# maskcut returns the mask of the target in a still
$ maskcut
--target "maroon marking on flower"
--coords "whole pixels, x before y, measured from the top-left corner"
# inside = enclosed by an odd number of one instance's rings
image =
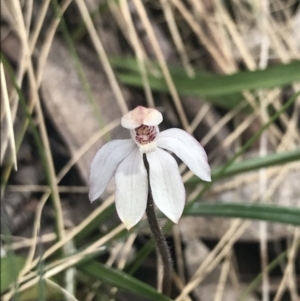
[[[142,145],[144,145],[150,143],[156,139],[157,133],[156,129],[154,126],[150,126],[142,125],[141,126],[135,129],[136,135],[135,137],[137,142]]]

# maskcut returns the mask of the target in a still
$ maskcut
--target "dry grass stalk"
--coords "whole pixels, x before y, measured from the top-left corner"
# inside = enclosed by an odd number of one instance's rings
[[[219,68],[220,72],[227,74],[237,71],[236,52],[249,70],[267,67],[268,53],[283,62],[288,62],[292,59],[300,57],[296,43],[287,32],[292,31],[292,16],[289,10],[285,9],[281,1],[274,1],[273,5],[282,11],[285,26],[279,26],[273,17],[269,16],[267,0],[261,9],[264,24],[256,24],[255,29],[263,30],[264,37],[258,61],[255,52],[245,41],[249,25],[254,20],[250,10],[239,1],[232,1],[236,20],[232,19],[227,10],[219,0],[212,2],[212,10],[196,0],[189,1],[195,11],[194,15],[180,0],[173,0],[169,3],[162,0],[161,7],[180,57],[187,72],[192,74],[189,56],[183,45],[179,27],[176,23],[173,8],[176,8],[200,42],[210,54],[214,64]],[[33,1],[27,1],[23,15],[19,3],[14,0],[11,13],[22,42],[22,50],[16,78],[18,85],[21,86],[25,73],[28,72],[30,83],[32,99],[29,103],[30,113],[36,108],[51,175],[51,188],[54,192],[61,234],[60,240],[46,251],[42,258],[33,261],[36,246],[41,213],[44,205],[50,193],[46,191],[40,202],[35,219],[33,236],[25,267],[20,274],[21,291],[35,284],[38,280],[37,274],[31,272],[40,259],[44,260],[69,241],[92,220],[113,202],[112,196],[78,226],[64,235],[64,230],[60,205],[58,182],[89,148],[98,139],[118,125],[118,121],[115,121],[89,140],[71,159],[57,176],[54,171],[50,149],[38,92],[41,83],[43,71],[60,19],[56,17],[49,26],[38,60],[38,69],[34,70],[31,60],[48,8],[50,0],[44,1],[40,9],[40,17],[33,30],[29,32],[31,22]],[[221,300],[226,278],[231,271],[229,256],[232,250],[232,246],[249,224],[236,219],[217,246],[198,269],[197,273],[185,284],[181,267],[180,278],[173,276],[182,292],[176,300],[189,300],[188,295],[224,257],[226,257],[220,278],[219,289],[214,300]],[[255,120],[269,121],[265,106],[272,103],[277,110],[281,108],[280,89],[275,89],[271,91],[265,91],[260,96],[264,103],[263,107],[258,106],[253,95],[246,91],[243,96],[247,99],[234,109],[230,111],[214,125],[202,140],[203,144],[207,144],[221,128],[233,119],[248,102],[255,111],[235,128],[229,136],[219,145],[220,149],[226,150],[237,142],[241,136]],[[175,87],[150,20],[146,13],[145,4],[138,0],[133,0],[146,31],[166,80],[183,127],[192,133],[212,107],[206,104],[190,125],[182,108],[182,104]],[[123,113],[127,112],[127,106],[99,37],[96,31],[84,1],[76,0],[79,9],[100,60],[104,67],[119,106]],[[134,27],[127,1],[122,1],[117,15],[128,28],[127,35],[138,61],[148,106],[155,105],[147,76],[145,52]],[[287,114],[280,115],[280,120],[284,126],[285,133],[274,124],[268,131],[269,140],[275,150],[280,151],[294,148],[300,140],[297,124],[299,117],[299,102],[297,102],[291,119]],[[295,166],[288,165],[280,170],[276,168],[261,173],[261,190],[254,198],[269,199],[282,180]],[[45,280],[49,282],[48,278],[68,268],[81,256],[93,252],[124,229],[121,225],[75,257],[71,257],[48,266]],[[289,288],[293,301],[297,299],[293,266],[299,233],[298,228],[296,229],[284,274],[274,301],[279,300],[285,288]],[[130,247],[135,239],[135,235],[131,235],[125,244],[126,251],[119,263],[120,268],[124,267]],[[12,107],[11,120],[11,129],[15,118],[18,105],[17,96],[15,91],[11,98]],[[215,191],[223,191],[237,186],[241,183],[234,178],[229,184],[216,186]],[[267,154],[266,135],[261,138],[260,155]],[[265,261],[261,271],[266,272],[267,261],[265,248],[262,248],[262,257]],[[265,273],[264,288],[264,300],[267,300],[268,291],[267,278]],[[65,0],[60,7],[63,13],[73,0]],[[266,243],[267,231],[263,225],[262,230],[262,247]],[[270,176],[279,173],[270,186],[266,183]],[[259,177],[255,174],[246,178],[248,184]],[[222,50],[217,43],[218,39],[225,41]],[[200,20],[208,30],[203,30],[196,20]],[[181,258],[181,249],[176,247],[177,257]],[[185,173],[184,182],[190,178],[191,173]],[[13,132],[9,132],[9,140],[13,137]],[[217,153],[213,153],[209,156],[214,159]],[[180,239],[176,232],[173,237]],[[5,298],[12,295],[13,289]],[[195,191],[199,191],[202,187],[197,187]],[[257,9],[254,2],[252,9]]]

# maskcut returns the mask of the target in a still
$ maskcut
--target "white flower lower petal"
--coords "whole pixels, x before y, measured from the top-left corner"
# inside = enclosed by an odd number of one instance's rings
[[[157,140],[157,146],[168,150],[176,154],[189,168],[193,173],[203,180],[210,182],[211,180],[211,171],[207,161],[207,157],[206,153],[204,149],[196,139],[186,132],[180,129],[170,129],[159,133]]]
[[[109,142],[100,148],[93,160],[91,166],[89,181],[90,190],[89,191],[89,197],[91,202],[97,199],[103,192],[115,173],[116,170],[121,161],[133,151],[137,147],[131,139],[127,139],[125,140],[114,140]]]
[[[146,209],[148,189],[148,184],[147,173],[143,162],[142,153],[137,149],[124,159],[117,169],[115,178],[116,184],[116,206],[117,212],[121,220],[125,225],[127,229],[131,228],[140,221]]]
[[[150,171],[150,184],[152,192],[153,199],[158,208],[170,219],[175,223],[177,223],[181,216],[184,208],[185,202],[185,190],[176,160],[168,153],[165,150],[157,149],[156,151],[146,154],[149,165]]]

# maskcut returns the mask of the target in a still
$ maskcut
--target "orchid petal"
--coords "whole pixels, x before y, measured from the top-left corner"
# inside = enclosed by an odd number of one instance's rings
[[[130,129],[134,129],[142,125],[143,124],[149,126],[156,126],[162,122],[163,118],[161,113],[155,109],[142,107],[143,106],[139,106],[133,110],[130,111],[122,117],[121,121],[121,125],[125,128]]]
[[[103,192],[115,173],[116,170],[121,161],[133,151],[136,147],[135,143],[130,139],[123,140],[114,140],[109,142],[100,148],[93,160],[91,166],[89,181],[90,188],[89,195],[90,201],[92,202],[98,198]]]
[[[207,157],[206,153],[204,149],[196,139],[186,132],[180,129],[170,129],[159,133],[157,140],[157,146],[164,149],[168,150],[176,154],[189,168],[193,173],[203,180],[209,182],[211,181],[211,173],[210,168],[207,161]]]
[[[121,220],[125,225],[128,230],[140,221],[146,209],[148,189],[148,185],[147,174],[143,161],[142,153],[137,149],[124,159],[117,169],[115,177],[116,185],[116,206],[117,212]]]
[[[163,119],[162,115],[158,110],[149,108],[143,119],[143,124],[149,126],[155,126],[159,125],[162,121]]]
[[[175,223],[178,223],[183,211],[185,203],[185,190],[176,160],[168,153],[165,150],[158,149],[154,152],[148,153],[146,154],[149,165],[150,171],[150,184],[152,192],[153,199],[158,208],[170,219]]]
[[[135,117],[132,113],[132,111],[130,111],[122,117],[121,122],[122,127],[129,129],[134,129],[138,127],[142,124],[140,119],[135,118]]]

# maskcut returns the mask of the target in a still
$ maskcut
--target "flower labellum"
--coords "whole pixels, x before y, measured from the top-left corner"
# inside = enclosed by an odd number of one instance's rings
[[[170,219],[177,224],[183,212],[185,201],[185,190],[176,160],[166,151],[171,151],[183,161],[195,175],[207,182],[211,182],[210,169],[205,151],[195,138],[181,129],[170,129],[160,132],[158,126],[163,120],[162,114],[155,109],[139,106],[122,117],[121,123],[123,127],[129,129],[132,139],[116,140],[111,141],[104,145],[97,153],[91,164],[89,197],[91,202],[97,199],[104,191],[111,179],[115,175],[116,187],[116,205],[117,213],[128,230],[140,221],[146,209],[148,190],[148,181],[147,172],[143,160],[144,153],[149,164],[150,183],[153,199],[157,207]]]

